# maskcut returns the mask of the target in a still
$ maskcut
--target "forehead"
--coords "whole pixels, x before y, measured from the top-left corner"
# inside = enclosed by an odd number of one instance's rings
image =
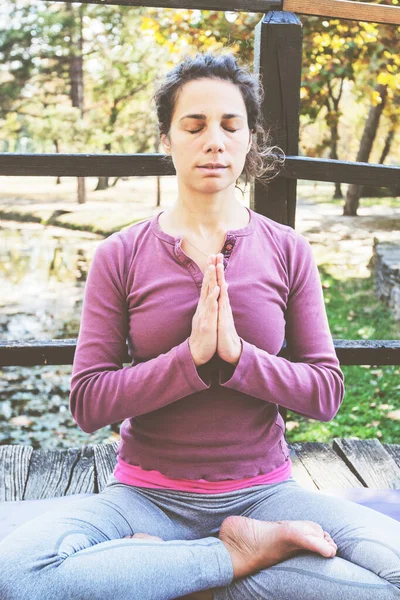
[[[187,114],[204,113],[207,115],[212,113],[221,116],[224,114],[234,114],[242,116],[246,119],[246,107],[240,89],[232,82],[206,78],[186,82],[182,87],[178,96],[175,107],[175,116],[178,120]]]

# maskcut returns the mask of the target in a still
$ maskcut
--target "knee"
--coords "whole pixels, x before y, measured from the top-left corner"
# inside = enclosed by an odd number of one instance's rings
[[[0,596],[1,600],[25,600],[26,596],[24,595],[23,588],[28,589],[21,575],[21,561],[11,553],[7,552],[1,548],[0,551]]]
[[[6,540],[0,544],[0,600],[43,600],[49,596],[43,590],[44,567],[48,565],[48,561],[44,562],[38,553],[35,554],[33,545],[25,544],[22,539],[10,539],[8,544]]]

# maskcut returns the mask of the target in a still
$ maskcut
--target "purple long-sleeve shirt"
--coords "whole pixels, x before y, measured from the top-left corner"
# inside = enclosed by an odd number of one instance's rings
[[[284,422],[278,410],[278,404],[313,419],[328,421],[335,416],[344,397],[344,378],[335,351],[327,319],[318,269],[308,240],[293,229],[248,209],[251,221],[244,228],[228,231],[223,249],[226,281],[235,325],[243,350],[235,368],[215,355],[209,362],[197,369],[191,355],[188,341],[193,317],[198,305],[203,276],[201,269],[181,248],[182,236],[175,238],[161,229],[157,215],[114,234],[102,241],[96,249],[87,277],[80,327],[71,378],[70,406],[73,417],[82,430],[89,433],[122,420],[118,455],[124,462],[174,478],[216,481],[252,477],[270,472],[288,460],[289,450],[284,437]],[[285,339],[290,351],[291,361],[277,356]],[[132,365],[122,366],[127,342],[132,360]]]

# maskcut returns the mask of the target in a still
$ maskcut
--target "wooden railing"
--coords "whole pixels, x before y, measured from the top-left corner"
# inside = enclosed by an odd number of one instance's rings
[[[139,6],[182,9],[187,8],[205,10],[265,13],[269,11],[284,11],[313,16],[318,16],[369,22],[392,24],[400,24],[400,8],[381,4],[346,0],[214,0],[190,0],[190,6],[188,0],[154,0],[150,3],[142,0],[79,0],[80,3],[89,4],[102,4],[132,6]],[[71,0],[60,0],[66,2]]]
[[[76,348],[77,339],[59,339],[48,341],[0,341],[0,367],[12,366],[61,365],[72,364]],[[334,340],[335,350],[341,365],[400,365],[400,340],[340,340]],[[285,343],[278,355],[290,360],[290,355]],[[130,364],[132,360],[126,345],[126,352],[123,363]]]

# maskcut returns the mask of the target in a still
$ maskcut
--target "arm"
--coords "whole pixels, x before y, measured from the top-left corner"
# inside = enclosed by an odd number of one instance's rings
[[[291,360],[273,355],[241,338],[242,351],[237,365],[228,365],[220,371],[219,385],[238,390],[244,393],[287,408],[308,417],[322,421],[329,421],[335,416],[344,397],[344,378],[335,351],[328,323],[318,269],[308,240],[302,236],[291,231],[288,235],[288,266],[289,292],[285,314],[286,326],[286,342],[290,352]]]
[[[116,233],[97,246],[88,274],[84,296],[79,334],[72,370],[70,397],[70,409],[74,419],[83,431],[91,433],[107,425],[156,410],[188,395],[210,388],[210,382],[206,383],[200,378],[191,354],[188,338],[167,352],[145,362],[123,367],[128,331],[128,312],[126,302],[124,278],[124,250],[123,241]]]

